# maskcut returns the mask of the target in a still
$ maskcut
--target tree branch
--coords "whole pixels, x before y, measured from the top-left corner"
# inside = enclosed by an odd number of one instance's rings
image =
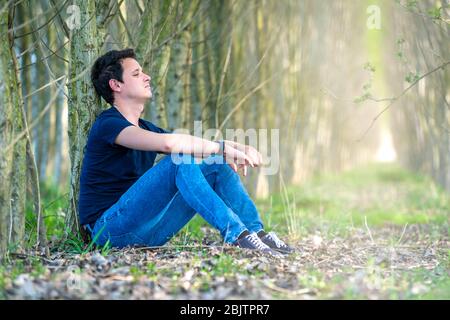
[[[441,69],[443,69],[448,65],[450,64],[450,60],[449,60],[424,74],[418,78],[409,86],[404,90],[397,96],[392,98],[378,99],[373,99],[371,100],[378,101],[383,101],[390,100],[391,102],[373,118],[371,123],[367,129],[366,129],[362,135],[357,141],[358,142],[359,142],[366,136],[368,132],[373,126],[379,117],[384,113],[399,99],[404,95],[419,82],[419,81],[433,73]]]

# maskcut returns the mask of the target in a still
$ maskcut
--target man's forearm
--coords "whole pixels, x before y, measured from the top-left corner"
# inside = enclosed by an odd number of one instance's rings
[[[225,143],[233,148],[243,152],[245,153],[246,149],[246,146],[242,144],[238,143],[234,141],[228,140],[223,140]]]
[[[219,152],[220,146],[218,143],[187,134],[174,134],[176,133],[170,135],[170,139],[168,143],[168,148],[170,153],[180,153],[191,154],[197,157],[202,157],[207,156],[211,154]]]

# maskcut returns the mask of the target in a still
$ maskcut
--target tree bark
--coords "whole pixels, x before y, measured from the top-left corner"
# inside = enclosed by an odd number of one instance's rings
[[[2,186],[0,189],[0,260],[3,260],[7,250],[9,239],[11,204],[10,178],[12,167],[12,149],[7,147],[12,142],[13,126],[13,117],[12,119],[14,87],[11,79],[15,73],[12,67],[11,50],[9,41],[8,30],[10,26],[8,19],[9,10],[0,10],[0,97],[1,101],[0,116],[0,181],[2,181]]]
[[[11,243],[16,244],[21,248],[23,244],[25,225],[26,187],[26,135],[14,144],[13,149],[13,166],[11,176],[11,215],[12,219],[11,226]],[[10,48],[11,66],[12,72],[9,81],[11,88],[13,132],[13,136],[17,136],[25,130],[24,108],[21,85],[19,78],[19,73],[16,56],[14,50],[14,33],[10,31],[8,44]],[[9,8],[9,15],[8,19],[9,29],[13,28],[13,24],[15,12],[15,4],[13,3]]]
[[[81,27],[71,30],[70,37],[70,61],[69,72],[70,78],[68,83],[69,99],[69,139],[70,149],[71,171],[69,202],[69,209],[66,218],[66,228],[67,233],[77,236],[80,232],[82,236],[86,241],[86,235],[80,227],[79,223],[78,206],[81,166],[88,133],[94,120],[101,110],[100,101],[96,95],[90,79],[90,68],[92,64],[98,56],[99,52],[99,42],[103,39],[98,39],[96,18],[97,17],[95,0],[75,0],[74,4],[80,8],[81,18]]]

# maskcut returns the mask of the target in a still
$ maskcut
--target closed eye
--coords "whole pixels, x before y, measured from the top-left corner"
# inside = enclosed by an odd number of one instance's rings
[[[140,68],[137,68],[133,70],[132,75],[136,77],[137,76],[140,74]]]

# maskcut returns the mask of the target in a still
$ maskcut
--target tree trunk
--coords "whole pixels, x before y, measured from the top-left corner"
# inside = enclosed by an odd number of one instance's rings
[[[18,245],[19,247],[23,245],[24,232],[25,228],[26,185],[26,137],[24,136],[15,143],[13,147],[13,166],[11,176],[11,215],[12,219],[11,242]],[[13,132],[13,136],[17,136],[25,130],[25,122],[23,109],[24,107],[18,68],[16,56],[14,50],[14,35],[11,31],[9,34],[9,42],[11,61],[12,59],[10,84],[12,89],[12,118],[14,126]],[[8,19],[10,28],[12,28],[15,14],[15,5],[13,4],[9,10],[9,15]]]
[[[11,203],[10,178],[12,167],[12,148],[7,148],[10,144],[12,139],[13,125],[13,121],[12,117],[14,88],[11,82],[14,72],[11,56],[11,51],[8,34],[9,25],[8,20],[8,10],[0,10],[0,84],[0,97],[1,101],[0,116],[0,181],[2,181],[2,186],[0,189],[0,261],[6,253],[9,239]]]
[[[69,91],[69,136],[71,167],[71,174],[69,202],[69,210],[66,217],[66,230],[73,235],[78,235],[78,232],[85,235],[79,225],[78,204],[81,166],[88,133],[94,120],[101,110],[100,104],[90,80],[90,68],[92,64],[98,56],[98,46],[99,40],[97,36],[97,30],[96,15],[96,6],[94,0],[77,0],[73,2],[80,8],[81,20],[81,28],[71,30],[70,39],[70,60],[68,89]]]
[[[175,4],[167,1],[161,5],[161,9],[159,11],[159,20],[155,32],[159,36],[152,40],[154,48],[159,48],[155,53],[155,58],[152,64],[152,70],[151,74],[153,79],[152,81],[154,90],[150,108],[156,109],[158,126],[165,128],[168,128],[169,123],[168,121],[166,95],[166,83],[168,68],[170,68],[169,62],[171,54],[170,37],[172,37],[175,29],[174,25],[175,17]]]

